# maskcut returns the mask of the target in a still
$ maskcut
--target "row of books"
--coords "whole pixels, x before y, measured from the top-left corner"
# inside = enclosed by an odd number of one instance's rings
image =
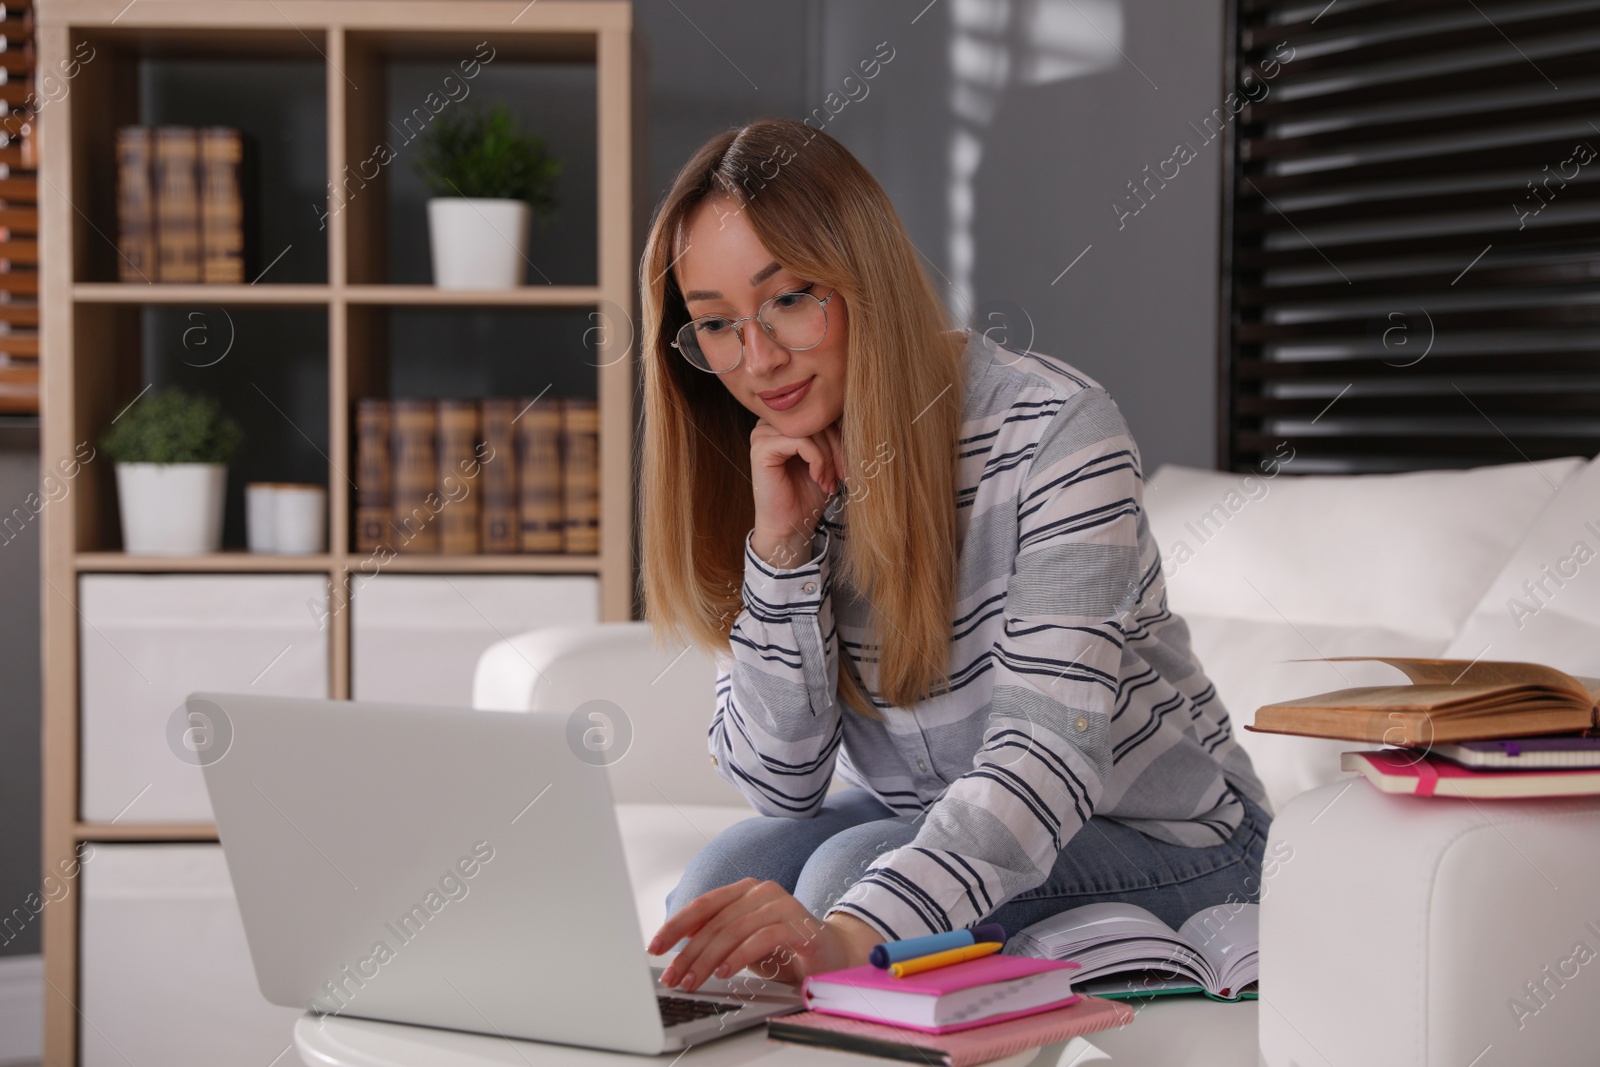
[[[361,552],[468,554],[553,553],[596,554],[599,550],[599,412],[596,400],[576,398],[537,399],[494,398],[455,400],[366,399],[356,405],[355,549]]]
[[[1398,668],[1408,679],[1406,684],[1348,688],[1260,707],[1249,730],[1350,740],[1387,745],[1386,749],[1341,753],[1341,769],[1358,772],[1381,791],[1425,796],[1518,797],[1600,794],[1600,678],[1573,676],[1552,666],[1527,662],[1386,657],[1329,657],[1342,660],[1374,659]]]
[[[241,283],[245,280],[245,250],[244,139],[240,130],[232,127],[142,126],[120,126],[116,136],[119,274],[122,282]]]

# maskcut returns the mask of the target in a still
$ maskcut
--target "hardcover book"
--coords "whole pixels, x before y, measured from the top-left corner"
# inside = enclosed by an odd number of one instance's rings
[[[389,523],[392,505],[392,486],[390,456],[391,421],[389,401],[381,399],[363,399],[357,403],[356,430],[357,434],[355,544],[356,551],[370,553],[385,547],[394,548]]]
[[[1414,746],[1563,733],[1600,734],[1600,679],[1575,677],[1550,666],[1524,662],[1346,656],[1322,658],[1337,661],[1375,660],[1399,668],[1413,684],[1351,688],[1267,705],[1259,708],[1248,730],[1322,737],[1401,746]]]
[[[440,541],[438,513],[442,510],[443,501],[438,492],[438,466],[436,440],[437,422],[433,401],[408,399],[392,401],[393,513],[390,523],[394,547],[398,552],[437,553]]]
[[[243,142],[240,129],[228,127],[205,127],[199,131],[201,204],[202,280],[208,283],[243,283],[245,279],[244,254],[244,209],[242,187]]]
[[[599,550],[599,414],[597,402],[589,399],[567,398],[562,403],[563,504],[562,508],[563,552],[579,554],[596,554]]]
[[[116,137],[118,209],[118,276],[120,281],[148,283],[160,280],[156,246],[155,197],[153,182],[154,145],[151,128],[143,126],[125,126],[118,129]]]
[[[562,402],[545,400],[526,407],[517,423],[520,530],[521,551],[535,553],[558,553],[563,551],[562,502],[563,498],[562,419]]]
[[[198,174],[199,142],[196,128],[181,126],[161,126],[155,132],[154,174],[156,239],[159,280],[163,282],[196,283],[201,281],[201,204]]]
[[[514,399],[493,398],[481,401],[481,436],[485,448],[479,483],[482,498],[481,519],[481,550],[485,553],[514,553],[520,550],[517,489],[518,483],[516,424],[520,406]]]
[[[479,550],[480,500],[478,478],[481,468],[476,456],[478,437],[478,403],[472,400],[439,400],[437,404],[439,435],[439,466],[438,487],[443,503],[439,518],[441,554],[476,554]]]

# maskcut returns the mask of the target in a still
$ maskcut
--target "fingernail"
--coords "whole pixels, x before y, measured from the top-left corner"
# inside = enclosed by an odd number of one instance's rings
[[[668,986],[673,986],[676,977],[674,968],[670,966],[662,974],[660,980],[661,984]]]
[[[681,983],[681,987],[686,990],[692,990],[696,984],[696,978],[692,971],[685,974]]]
[[[730,972],[730,968],[728,964],[724,964],[715,969],[714,974],[720,978],[726,978]]]

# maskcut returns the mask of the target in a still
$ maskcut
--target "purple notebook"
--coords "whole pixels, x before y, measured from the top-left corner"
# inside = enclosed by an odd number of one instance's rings
[[[1562,736],[1546,736],[1466,742],[1433,746],[1431,753],[1468,767],[1499,770],[1535,770],[1600,768],[1600,737]]]

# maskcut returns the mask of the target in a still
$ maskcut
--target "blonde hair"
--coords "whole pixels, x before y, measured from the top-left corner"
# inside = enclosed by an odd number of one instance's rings
[[[763,120],[724,133],[705,144],[682,169],[653,219],[640,270],[645,414],[641,495],[642,575],[646,612],[660,642],[669,631],[712,654],[730,652],[729,634],[741,608],[744,540],[754,521],[749,439],[757,420],[714,375],[694,368],[669,344],[689,317],[673,268],[690,215],[710,198],[729,198],[776,261],[802,278],[841,292],[850,314],[842,433],[848,524],[835,581],[849,582],[872,607],[862,659],[876,658],[879,699],[906,708],[947,687],[957,560],[956,471],[962,397],[961,344],[949,333],[945,312],[889,199],[867,170],[836,140],[797,121]],[[845,705],[870,718],[881,718],[841,645],[837,688]]]

